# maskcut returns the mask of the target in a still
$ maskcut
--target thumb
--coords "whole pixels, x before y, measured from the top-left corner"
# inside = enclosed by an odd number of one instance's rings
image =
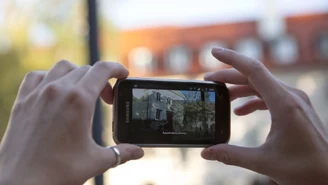
[[[237,166],[261,173],[261,165],[264,164],[260,161],[263,157],[264,156],[260,154],[261,152],[259,148],[250,148],[235,146],[227,144],[220,144],[218,145],[212,146],[203,150],[201,154],[201,155],[204,159],[211,160],[216,160],[225,164],[230,165]]]
[[[122,164],[128,161],[142,158],[144,154],[144,151],[138,146],[133,145],[129,144],[121,144],[117,145],[112,147],[114,147],[118,150],[119,154],[119,156],[118,157],[113,148],[107,147],[108,148],[102,147],[101,148],[99,154],[98,152],[97,161],[97,166],[98,170],[96,170],[99,174],[103,173],[109,169],[110,168],[114,168],[119,160],[121,165]],[[119,157],[120,159],[117,158]]]

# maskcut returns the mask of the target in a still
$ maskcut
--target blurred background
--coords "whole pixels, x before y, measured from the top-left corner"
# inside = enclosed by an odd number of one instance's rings
[[[210,51],[213,46],[221,46],[229,48],[261,61],[280,79],[291,85],[304,90],[310,97],[324,124],[328,123],[328,0],[300,1],[290,0],[168,0],[97,0],[100,60],[119,61],[130,70],[130,76],[189,79],[203,79],[203,73],[229,67],[217,61],[211,56]],[[36,70],[47,70],[59,60],[65,59],[80,65],[89,64],[88,41],[89,26],[87,20],[87,1],[79,0],[0,0],[0,139],[6,128],[10,113],[19,85],[27,71]],[[194,185],[198,184],[211,185],[271,185],[275,183],[256,173],[235,167],[226,166],[217,162],[204,161],[200,156],[201,149],[159,149],[147,148],[145,156],[142,160],[129,162],[105,173],[103,181],[107,185]],[[264,142],[270,126],[270,115],[265,111],[259,111],[250,115],[239,117],[232,115],[232,133],[231,144],[247,146],[257,146]],[[111,132],[111,106],[101,103],[104,145],[114,145]],[[247,97],[232,102],[232,108],[246,101]],[[91,185],[95,184],[94,178],[85,183]]]

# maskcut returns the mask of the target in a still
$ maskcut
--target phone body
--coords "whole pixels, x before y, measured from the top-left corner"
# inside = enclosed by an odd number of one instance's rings
[[[167,79],[133,78],[125,78],[117,81],[114,87],[113,116],[113,138],[116,143],[128,143],[137,145],[143,147],[206,147],[221,143],[227,143],[230,138],[230,101],[228,89],[224,83],[220,83],[205,81],[177,80]]]

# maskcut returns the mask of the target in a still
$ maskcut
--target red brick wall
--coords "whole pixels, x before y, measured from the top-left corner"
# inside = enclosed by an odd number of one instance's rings
[[[141,46],[150,48],[158,60],[159,64],[157,69],[146,74],[147,76],[158,75],[170,75],[171,73],[163,68],[163,57],[166,51],[170,48],[176,45],[181,44],[187,45],[192,52],[192,65],[187,74],[195,74],[204,72],[199,64],[199,54],[201,46],[208,41],[220,40],[226,43],[229,48],[233,48],[236,43],[241,39],[247,37],[251,37],[259,39],[261,41],[264,48],[264,63],[271,68],[281,68],[280,66],[276,65],[269,53],[270,43],[266,43],[260,39],[257,30],[257,21],[251,21],[249,22],[245,22],[224,24],[207,26],[191,27],[160,27],[121,32],[120,35],[120,57],[122,62],[129,68],[132,75],[138,75],[138,71],[129,67],[128,64],[128,53],[133,49]],[[287,29],[287,33],[293,35],[297,40],[299,44],[299,59],[297,64],[282,67],[287,69],[301,67],[319,67],[328,67],[328,61],[320,56],[315,47],[317,36],[321,33],[328,33],[328,14],[317,14],[315,15],[307,15],[291,17],[286,18]]]

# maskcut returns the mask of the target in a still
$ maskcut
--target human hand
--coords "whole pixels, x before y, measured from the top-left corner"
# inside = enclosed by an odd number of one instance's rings
[[[116,156],[112,149],[101,147],[94,142],[91,132],[93,115],[97,99],[100,95],[105,102],[112,103],[112,89],[108,81],[111,78],[124,78],[128,75],[128,71],[120,64],[111,62],[98,62],[92,67],[88,66],[78,67],[66,61],[60,61],[48,72],[39,71],[30,73],[27,75],[22,83],[10,117],[9,125],[0,147],[0,184],[24,184],[29,185],[46,184],[50,185],[69,184],[82,184],[88,179],[104,172],[116,164]],[[143,151],[140,147],[126,144],[121,144],[116,146],[121,155],[122,163],[133,159],[137,159],[143,157]]]
[[[260,147],[251,148],[221,144],[204,149],[201,154],[204,159],[213,160],[217,160],[226,164],[238,166],[266,175],[279,184],[282,185],[328,184],[328,139],[327,130],[314,110],[308,97],[304,92],[289,86],[276,79],[263,64],[259,61],[254,60],[230,50],[221,48],[213,48],[212,53],[217,59],[233,67],[229,69],[225,69],[205,75],[205,80],[222,82],[236,85],[229,88],[230,95],[232,101],[238,98],[256,95],[257,97],[236,108],[234,111],[236,115],[246,115],[258,110],[269,110],[271,114],[271,126],[270,131],[265,142]]]

